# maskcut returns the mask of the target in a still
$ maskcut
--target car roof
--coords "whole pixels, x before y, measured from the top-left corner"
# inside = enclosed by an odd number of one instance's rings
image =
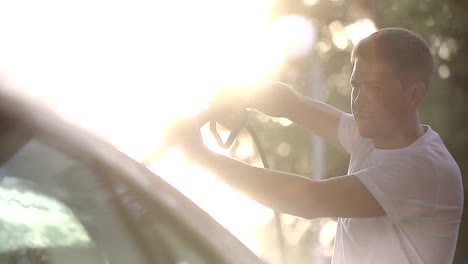
[[[143,191],[157,203],[169,210],[198,236],[200,237],[224,259],[229,263],[233,260],[237,263],[263,263],[260,259],[234,236],[204,211],[177,190],[144,166],[118,150],[108,142],[82,127],[72,123],[29,95],[0,83],[0,110],[8,113],[21,120],[53,141],[54,145],[67,151],[73,150],[77,155],[82,155],[104,164],[119,172],[113,177],[121,177],[123,181],[130,183]]]

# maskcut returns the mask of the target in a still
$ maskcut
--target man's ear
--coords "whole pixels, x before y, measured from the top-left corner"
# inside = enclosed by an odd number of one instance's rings
[[[427,85],[422,82],[417,82],[410,87],[409,99],[410,104],[416,107],[419,106],[419,105],[427,93]]]

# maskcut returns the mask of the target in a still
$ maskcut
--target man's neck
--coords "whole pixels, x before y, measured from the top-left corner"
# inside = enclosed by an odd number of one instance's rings
[[[403,148],[410,145],[423,135],[424,135],[425,131],[423,127],[419,121],[419,117],[418,119],[412,122],[408,122],[407,125],[399,124],[401,125],[396,126],[381,137],[377,138],[374,138],[374,147],[381,149],[396,149]]]

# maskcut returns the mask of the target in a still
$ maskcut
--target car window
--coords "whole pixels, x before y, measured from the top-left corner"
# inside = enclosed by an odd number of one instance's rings
[[[0,237],[0,263],[87,263],[91,264],[112,263],[147,263],[134,237],[113,203],[110,191],[91,168],[87,164],[70,157],[33,137],[26,142],[12,157],[2,164],[0,171]]]

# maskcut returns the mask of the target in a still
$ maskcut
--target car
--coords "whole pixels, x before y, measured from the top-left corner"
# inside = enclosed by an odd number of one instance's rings
[[[26,95],[2,85],[0,91],[0,263],[84,263],[93,264],[116,263],[128,264],[151,263],[262,263],[262,260],[204,211],[160,177],[101,138],[87,130],[68,121],[59,114]]]

